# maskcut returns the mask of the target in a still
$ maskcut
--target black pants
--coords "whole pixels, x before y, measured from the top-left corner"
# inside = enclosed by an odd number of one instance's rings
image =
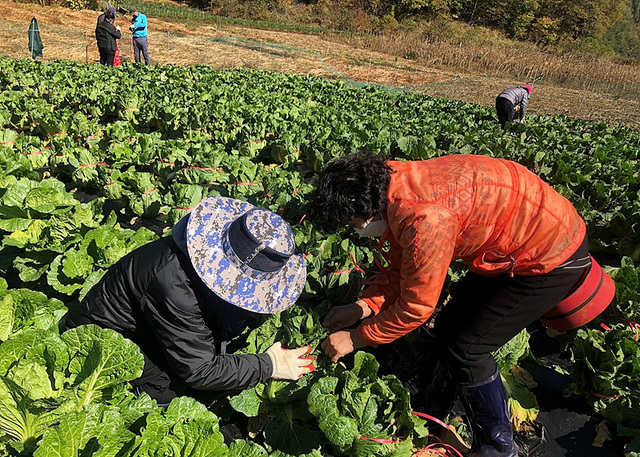
[[[588,265],[579,259],[588,258],[588,244],[586,239],[568,261],[575,260],[575,265],[557,268],[546,274],[530,276],[511,276],[504,274],[494,277],[488,277],[468,272],[453,293],[451,299],[436,318],[434,329],[438,350],[449,366],[453,380],[457,383],[471,383],[489,378],[496,371],[496,364],[491,354],[555,306],[571,292],[573,288],[580,280]],[[585,267],[574,268],[577,264]]]
[[[111,66],[113,66],[113,64],[115,56],[115,51],[108,50],[103,48],[99,48],[100,59],[100,63],[104,65]]]
[[[209,391],[197,390],[189,387],[182,381],[169,375],[170,369],[162,359],[155,357],[149,357],[148,354],[157,354],[157,350],[153,351],[150,347],[141,348],[145,363],[143,374],[137,379],[130,381],[134,394],[139,395],[143,392],[147,393],[151,398],[157,401],[159,407],[167,407],[172,400],[179,396],[188,396],[193,398],[208,407],[215,401],[221,398],[241,392],[239,391]]]
[[[138,394],[144,391],[161,406],[168,405],[172,399],[183,394],[188,389],[184,383],[171,378],[168,374],[169,370],[162,357],[158,353],[159,351],[149,348],[141,349],[144,359],[144,369],[142,375],[136,379],[129,382],[134,389],[134,393]],[[147,354],[153,354],[157,357],[150,358]]]
[[[514,119],[514,106],[512,102],[506,99],[501,97],[496,97],[496,109],[500,125],[504,127],[507,122],[512,122]]]

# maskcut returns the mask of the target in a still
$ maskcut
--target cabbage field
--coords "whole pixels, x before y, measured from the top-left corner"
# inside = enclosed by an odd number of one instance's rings
[[[573,380],[566,393],[580,399],[611,424],[610,429],[625,442],[627,457],[640,455],[640,166],[640,132],[558,116],[529,115],[525,123],[499,128],[493,108],[369,86],[361,88],[308,76],[244,70],[216,71],[204,66],[125,66],[114,68],[59,61],[51,63],[0,59],[0,456],[116,457],[135,456],[410,456],[433,446],[432,434],[438,426],[413,413],[411,393],[398,374],[388,372],[373,351],[362,351],[334,366],[317,348],[327,333],[318,323],[331,305],[355,300],[366,277],[376,271],[375,252],[349,231],[326,237],[316,232],[304,216],[313,174],[338,155],[367,150],[410,161],[448,154],[480,154],[510,159],[526,165],[573,202],[587,223],[591,252],[617,282],[616,300],[604,314],[584,328],[557,336],[574,362],[561,370]],[[119,258],[141,245],[167,234],[177,221],[207,195],[222,195],[245,200],[281,214],[292,226],[308,265],[308,281],[297,305],[238,333],[228,346],[233,351],[259,353],[278,340],[289,346],[313,345],[319,368],[297,382],[269,381],[250,390],[223,395],[208,406],[183,396],[164,409],[145,395],[135,397],[128,383],[141,374],[144,359],[136,346],[115,332],[86,325],[60,334],[57,323]],[[526,354],[527,334],[496,355],[508,384],[517,361]],[[447,283],[454,283],[465,270],[454,263]],[[512,408],[515,417],[528,408]],[[525,412],[535,418],[535,406]]]

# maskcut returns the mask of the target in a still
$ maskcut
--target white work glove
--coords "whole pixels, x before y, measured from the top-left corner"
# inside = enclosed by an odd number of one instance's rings
[[[119,32],[120,30],[120,26],[116,26],[116,28]]]
[[[295,349],[288,350],[283,348],[279,341],[269,348],[266,352],[271,358],[274,369],[271,378],[283,380],[296,380],[300,378],[305,374],[316,369],[312,362],[316,359],[313,356],[301,357],[312,352],[311,346],[305,346]]]

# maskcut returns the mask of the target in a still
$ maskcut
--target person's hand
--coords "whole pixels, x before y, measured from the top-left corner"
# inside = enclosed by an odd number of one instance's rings
[[[335,306],[331,308],[323,320],[322,325],[331,332],[334,332],[353,325],[359,321],[367,317],[371,314],[371,310],[363,301],[359,301],[347,305]]]
[[[119,32],[121,30],[120,27],[121,26],[116,26],[116,28]]]
[[[349,330],[343,330],[331,334],[322,342],[321,347],[324,350],[325,354],[331,358],[332,362],[336,363],[340,358],[354,351],[354,350],[365,346],[358,334],[356,329]]]
[[[312,351],[311,346],[304,346],[300,348],[288,350],[283,348],[280,342],[271,346],[266,352],[271,358],[274,369],[271,378],[283,380],[297,380],[305,374],[314,371],[315,367],[313,364],[314,356],[302,357]]]
[[[516,105],[514,108],[514,112],[516,112],[516,113],[520,111],[520,105]]]

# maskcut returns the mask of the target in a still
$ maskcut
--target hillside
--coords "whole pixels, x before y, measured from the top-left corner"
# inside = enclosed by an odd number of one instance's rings
[[[419,41],[413,36],[397,34],[355,35],[271,30],[217,20],[215,16],[202,14],[200,19],[176,17],[175,13],[154,15],[149,11],[150,51],[152,63],[187,65],[198,63],[226,69],[241,68],[263,69],[344,79],[354,84],[374,83],[393,89],[409,89],[436,96],[492,105],[496,94],[506,87],[527,82],[534,83],[534,92],[529,109],[531,113],[568,116],[640,128],[640,64],[553,55],[510,47],[454,45],[450,43]],[[28,57],[26,30],[32,16],[38,19],[45,48],[43,60],[66,59],[93,63],[98,59],[93,32],[97,12],[90,10],[73,11],[66,8],[0,1],[4,13],[0,23],[0,53],[7,57]],[[130,36],[126,33],[120,44],[124,61],[132,60],[127,49]],[[117,21],[125,26],[130,18],[122,14]],[[141,9],[157,4],[141,2]],[[161,5],[176,6],[165,2]]]
[[[452,38],[465,24],[472,25],[477,36],[495,42],[501,37],[558,49],[586,51],[603,55],[615,55],[640,59],[640,3],[636,0],[610,0],[606,2],[595,0],[543,0],[512,2],[497,0],[383,0],[369,1],[347,0],[254,0],[182,0],[198,8],[207,9],[223,16],[267,20],[353,31],[396,32],[404,30],[420,30],[427,37]],[[484,27],[489,31],[477,31]]]

